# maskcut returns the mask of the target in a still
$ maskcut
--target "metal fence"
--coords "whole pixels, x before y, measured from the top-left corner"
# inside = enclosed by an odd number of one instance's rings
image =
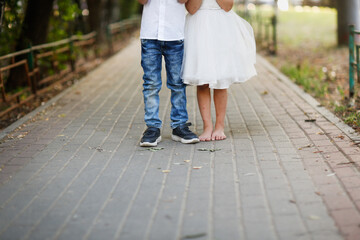
[[[360,61],[359,50],[360,48],[359,41],[355,41],[360,37],[360,31],[356,30],[355,29],[354,25],[350,25],[349,28],[349,90],[350,98],[353,98],[355,93],[355,72],[356,70],[357,79],[358,83],[360,80]]]
[[[238,14],[246,20],[252,25],[257,44],[257,48],[267,51],[270,55],[277,55],[277,19],[276,15],[270,16],[272,17],[266,16],[262,16],[260,11],[255,14],[250,14],[248,11],[244,12],[239,11]]]

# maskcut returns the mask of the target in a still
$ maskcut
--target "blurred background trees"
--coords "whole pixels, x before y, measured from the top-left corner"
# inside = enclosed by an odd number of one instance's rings
[[[98,31],[100,42],[104,37],[106,26],[110,23],[124,19],[141,12],[141,7],[136,0],[0,0],[0,19],[2,19],[0,38],[0,55],[4,54],[28,47],[30,43],[33,45],[65,38],[73,34],[84,34],[93,31]],[[286,0],[290,6],[302,5],[303,6],[324,6],[338,9],[338,41],[339,45],[346,44],[348,39],[348,24],[355,24],[356,28],[360,29],[359,10],[359,0]],[[235,2],[261,4],[271,4],[276,0],[238,0]]]
[[[141,12],[141,5],[135,0],[0,0],[0,11],[2,22],[0,26],[0,56],[9,53],[26,48],[30,46],[58,40],[66,38],[74,34],[85,34],[94,31],[98,32],[98,42],[105,40],[106,26],[110,23],[118,21],[132,16]],[[337,9],[337,33],[338,45],[346,45],[348,40],[348,24],[354,24],[356,29],[360,29],[359,14],[359,0],[256,0],[234,0],[239,3],[262,5],[267,4],[273,6],[281,2],[293,7],[298,6],[323,6]]]
[[[106,29],[108,24],[130,17],[139,12],[140,6],[136,0],[0,0],[0,21],[2,18],[2,23],[0,26],[0,56],[27,48],[32,46],[64,39],[75,34],[85,34],[93,31],[97,31],[97,39],[100,44],[105,39]],[[26,84],[26,79],[23,72],[15,69],[12,70],[8,81],[6,81],[6,88],[10,90]],[[15,59],[18,61],[26,57],[23,55]]]
[[[235,0],[236,2],[243,3],[246,5],[249,3],[252,3],[256,5],[268,4],[272,4],[276,1],[279,3],[285,4],[285,2],[287,6],[297,7],[295,6],[323,7],[334,8],[337,10],[337,41],[339,46],[346,45],[348,44],[349,30],[349,25],[355,25],[355,29],[360,30],[360,26],[359,9],[360,5],[359,0]]]
[[[140,12],[140,5],[136,0],[0,0],[0,19],[2,19],[2,23],[0,27],[0,55],[26,48],[31,44],[34,45],[63,39],[73,34],[85,34],[94,31],[98,31],[100,41],[106,32],[106,27],[109,23],[116,22]]]

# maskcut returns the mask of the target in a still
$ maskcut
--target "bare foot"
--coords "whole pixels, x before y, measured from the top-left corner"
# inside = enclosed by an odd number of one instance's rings
[[[212,128],[208,128],[208,129],[205,128],[203,133],[199,136],[199,140],[202,141],[211,141],[212,133],[213,128],[212,130]]]
[[[224,134],[224,130],[222,129],[215,129],[212,134],[211,137],[212,140],[224,140],[226,139],[226,135]]]

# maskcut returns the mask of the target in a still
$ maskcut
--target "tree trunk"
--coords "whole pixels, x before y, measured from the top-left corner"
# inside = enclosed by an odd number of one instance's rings
[[[49,20],[52,13],[53,4],[54,0],[29,0],[27,5],[24,22],[23,21],[22,29],[19,40],[18,40],[16,49],[19,50],[27,48],[29,43],[36,45],[44,43],[46,40],[47,34],[48,32]]]
[[[349,25],[354,25],[356,30],[360,30],[359,6],[359,0],[348,0],[344,1],[340,0],[337,0],[337,10],[338,14],[337,19],[337,36],[338,44],[339,46],[348,44],[349,36]]]
[[[97,38],[98,41],[102,41],[104,38],[104,31],[101,31],[101,27],[103,18],[102,17],[103,5],[103,1],[101,0],[87,0],[87,3],[89,11],[89,23],[91,31],[95,31],[98,33]]]
[[[105,15],[105,21],[106,25],[117,21],[119,17],[118,10],[118,5],[116,0],[107,0],[106,2]]]
[[[302,5],[305,6],[312,6],[315,4],[310,0],[303,0],[303,1]]]
[[[2,25],[2,21],[4,13],[5,6],[5,2],[4,0],[0,0],[0,31],[1,33]]]
[[[85,20],[82,14],[82,13],[78,15],[75,21],[75,30],[76,32],[79,31],[84,34],[88,32],[87,31]],[[74,0],[74,1],[77,5],[80,10],[82,11],[83,9],[82,10],[82,5],[80,0]]]
[[[24,20],[22,26],[21,32],[16,44],[16,51],[21,50],[29,47],[30,44],[35,45],[41,44],[45,42],[47,37],[50,17],[52,13],[53,5],[54,0],[28,0],[27,6]],[[15,68],[11,70],[10,76],[6,84],[7,90],[11,90],[21,86],[25,86],[27,82],[23,68]],[[17,58],[16,61],[18,61],[27,58],[23,55]]]

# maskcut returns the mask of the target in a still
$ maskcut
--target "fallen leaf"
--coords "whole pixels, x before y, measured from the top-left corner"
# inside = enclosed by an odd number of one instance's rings
[[[21,134],[16,137],[19,139],[21,139],[25,137],[25,135]]]
[[[210,149],[204,148],[200,148],[196,150],[201,151],[207,151],[212,152],[219,151],[222,149]]]
[[[315,146],[313,144],[310,144],[303,146],[299,148],[298,149],[298,150],[302,150],[304,148],[309,148]]]
[[[156,152],[160,150],[163,150],[165,148],[161,147],[153,147],[145,149],[148,150],[152,152]]]
[[[336,165],[342,165],[355,164],[355,162],[351,161],[349,162],[345,162],[339,163]]]
[[[327,177],[334,176],[336,175],[336,173],[331,173],[326,175],[329,176]]]
[[[314,220],[318,220],[321,218],[319,216],[315,215],[309,215],[309,219]]]
[[[255,173],[245,173],[244,176],[251,176],[255,175]]]
[[[184,160],[184,162],[188,163],[192,161],[190,160]]]
[[[266,90],[262,92],[262,95],[267,95],[268,93],[268,91]]]
[[[339,135],[334,138],[344,139],[346,137],[342,135]]]
[[[322,153],[324,151],[315,151],[312,153]]]
[[[201,166],[194,166],[193,169],[201,169],[203,167]]]
[[[186,235],[183,237],[181,238],[184,239],[191,239],[200,238],[206,236],[206,233],[197,233],[199,234]]]
[[[222,149],[211,149],[208,151],[212,152],[219,151]]]
[[[59,118],[63,118],[66,117],[66,114],[59,114],[58,116]]]
[[[296,204],[296,201],[291,199],[291,200],[288,201],[291,203]]]
[[[102,152],[105,150],[103,149],[99,146],[95,147],[93,147],[90,149],[97,150],[98,152]]]
[[[206,148],[198,148],[200,149],[196,149],[199,151],[210,151]]]
[[[320,135],[324,135],[326,133],[322,132],[318,132],[315,134]]]
[[[172,171],[170,170],[162,170],[162,173],[170,173]]]

